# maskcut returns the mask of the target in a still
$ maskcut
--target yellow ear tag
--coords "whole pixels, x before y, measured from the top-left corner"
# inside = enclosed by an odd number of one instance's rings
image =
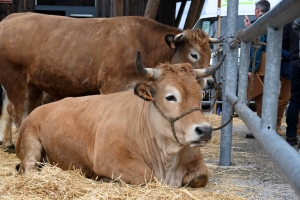
[[[175,42],[171,42],[171,48],[175,49],[173,48],[177,47],[175,46]]]

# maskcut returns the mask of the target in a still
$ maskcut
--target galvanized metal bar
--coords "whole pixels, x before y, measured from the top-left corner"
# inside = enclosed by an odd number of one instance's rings
[[[237,103],[234,108],[238,115],[244,122],[249,129],[254,135],[256,139],[262,147],[264,151],[269,157],[276,166],[282,173],[286,179],[298,195],[300,195],[300,154],[283,139],[273,130],[265,128],[261,129],[259,125],[261,120],[257,115],[244,104],[240,103]],[[226,99],[232,104],[238,99],[233,93],[226,93]]]
[[[225,84],[224,95],[231,91],[236,91],[237,83],[237,76],[238,54],[238,49],[230,49],[228,43],[224,43],[224,48],[226,55],[226,62],[224,67],[225,69]],[[220,166],[230,166],[231,162],[231,156],[232,134],[232,121],[228,125],[223,128],[221,132],[220,153]],[[238,0],[232,0],[228,1],[227,10],[227,30],[226,28],[227,41],[231,40],[237,31],[238,7]],[[230,119],[230,115],[232,111],[231,105],[227,102],[226,98],[223,98],[222,109],[222,124],[226,123]],[[223,86],[224,88],[224,81]]]
[[[250,42],[241,42],[240,61],[239,70],[238,89],[238,102],[247,104],[247,92],[248,76],[249,64],[250,46]]]
[[[216,96],[215,95],[215,89],[212,89],[210,92],[210,98],[209,98],[211,110],[210,111],[211,114],[215,114],[215,109],[213,108],[214,106],[214,102],[212,97]],[[212,56],[212,64],[213,66],[216,62],[217,64],[217,60],[216,56]]]
[[[214,103],[214,99],[212,98],[208,99],[210,100],[210,106],[211,110],[210,111],[211,114],[216,114],[214,107],[215,107]],[[212,89],[210,92],[210,96],[213,97],[215,96],[215,89]]]
[[[224,65],[222,65],[220,69],[215,73],[216,80],[218,83],[222,83],[222,79],[224,72],[223,74],[224,70],[224,66],[223,68]],[[222,57],[223,56],[223,52],[219,52],[220,56]],[[217,57],[215,57],[215,63],[219,62],[218,61]]]
[[[277,113],[278,103],[278,98],[280,90],[280,74],[282,43],[282,27],[277,29],[272,28],[268,26],[267,44],[266,59],[265,75],[264,82],[263,96],[262,113],[262,118],[261,129],[270,129],[275,130],[276,126]]]
[[[216,94],[215,89],[212,89],[210,92],[210,97],[212,98],[208,99],[210,100],[210,106],[214,108],[211,108],[210,113],[212,114],[216,114],[217,111],[215,109],[216,105],[214,105],[214,99],[212,97],[213,97],[217,98],[215,96]],[[220,70],[218,70],[215,74],[215,78],[217,83],[221,82],[220,81]],[[216,55],[213,55],[212,58],[212,65],[215,65],[218,61],[218,59]],[[217,102],[216,103],[217,105]]]
[[[298,0],[283,0],[272,9],[261,17],[254,23],[246,29],[240,34],[239,38],[241,41],[248,42],[255,38],[259,37],[267,32],[267,25],[268,25],[273,28],[279,28],[290,22],[294,20],[298,17],[300,16],[299,7],[300,9],[300,1]],[[233,41],[230,45],[231,48],[236,48],[240,45],[238,41]]]

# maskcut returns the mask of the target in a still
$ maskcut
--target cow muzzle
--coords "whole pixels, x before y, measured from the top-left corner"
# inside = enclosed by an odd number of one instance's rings
[[[210,139],[211,141],[212,135],[212,127],[209,125],[198,125],[200,126],[196,126],[194,131],[195,133],[199,138],[199,140],[191,142],[190,141],[190,146],[193,147],[197,147],[195,146],[201,147],[205,146]]]

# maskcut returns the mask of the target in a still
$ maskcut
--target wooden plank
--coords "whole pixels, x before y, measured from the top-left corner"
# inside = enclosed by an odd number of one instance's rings
[[[27,0],[28,2],[28,10],[27,11],[29,12],[33,12],[34,10],[35,1],[33,0]]]
[[[176,4],[176,0],[162,0],[160,4],[160,5],[158,13],[157,20],[162,23],[165,24],[172,26],[175,26],[175,18]]]
[[[107,6],[108,8],[107,1],[111,1],[109,0],[102,0],[102,17],[109,17],[108,15],[107,8],[108,10]]]
[[[156,19],[155,18],[160,2],[160,0],[148,0],[148,3],[147,3],[144,16],[152,19]]]
[[[27,4],[27,0],[23,0],[23,6],[24,4],[23,11],[23,12],[27,12],[28,5]]]
[[[96,3],[96,17],[98,18],[102,16],[102,0],[97,0]]]
[[[129,14],[129,1],[128,0],[124,0],[123,3],[124,12],[123,13],[124,16],[128,16]]]
[[[200,17],[201,13],[202,12],[205,1],[206,0],[199,0],[201,1],[199,5],[199,6],[195,20],[194,24],[197,22]]]
[[[11,0],[0,0],[0,3],[11,4],[14,2]]]
[[[113,13],[112,13],[114,17],[119,16],[123,16],[123,0],[113,0]]]
[[[188,13],[184,28],[185,29],[190,29],[194,26],[196,19],[196,18],[198,11],[201,1],[197,0],[192,0]]]

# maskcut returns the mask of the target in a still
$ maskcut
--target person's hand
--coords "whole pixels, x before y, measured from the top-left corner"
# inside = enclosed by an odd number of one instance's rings
[[[245,27],[249,27],[251,24],[251,23],[247,15],[245,15],[244,22]]]
[[[251,81],[252,77],[252,72],[248,72],[248,77]]]

